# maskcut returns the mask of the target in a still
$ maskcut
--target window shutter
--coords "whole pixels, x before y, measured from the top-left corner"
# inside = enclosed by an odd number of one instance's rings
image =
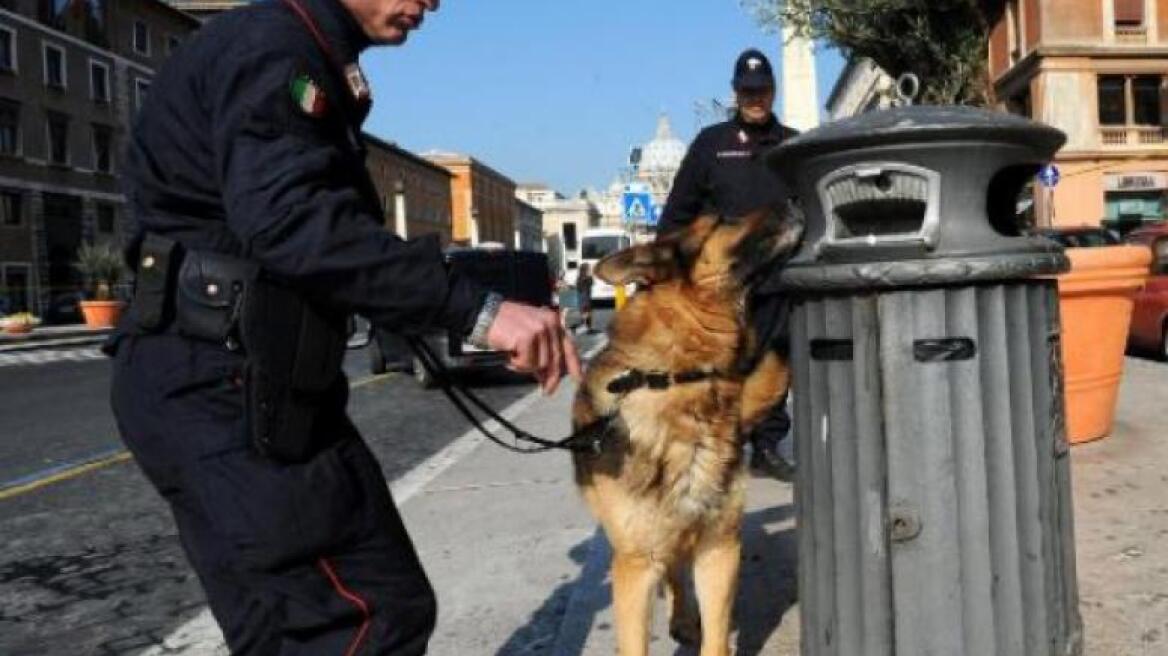
[[[1129,24],[1142,25],[1144,22],[1144,10],[1145,0],[1115,0],[1115,5],[1114,10],[1116,23],[1121,24]]]

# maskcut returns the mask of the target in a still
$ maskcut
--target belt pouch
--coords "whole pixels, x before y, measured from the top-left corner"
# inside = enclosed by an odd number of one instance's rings
[[[341,384],[340,371],[346,343],[346,318],[342,315],[331,316],[305,300],[295,291],[277,282],[264,280],[245,298],[240,315],[240,328],[244,346],[248,354],[248,419],[253,442],[260,452],[275,459],[292,462],[303,461],[324,446],[331,432],[320,427],[321,416],[331,411],[343,409],[343,393],[338,401],[337,386]]]
[[[156,234],[148,233],[144,239],[139,251],[131,313],[133,325],[143,332],[154,332],[159,330],[173,317],[174,309],[173,299],[167,294],[173,283],[175,265],[180,256],[177,242]]]

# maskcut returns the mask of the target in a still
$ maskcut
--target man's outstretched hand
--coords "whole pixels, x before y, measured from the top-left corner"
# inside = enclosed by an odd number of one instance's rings
[[[546,395],[554,393],[565,370],[575,380],[581,380],[581,364],[573,341],[563,328],[556,312],[546,308],[540,308],[506,300],[501,305],[494,321],[487,332],[487,341],[492,348],[510,353],[508,366],[515,371],[533,374]]]

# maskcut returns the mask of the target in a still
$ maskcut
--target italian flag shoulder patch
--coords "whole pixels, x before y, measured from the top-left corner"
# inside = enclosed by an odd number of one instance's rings
[[[291,81],[291,92],[294,101],[301,111],[311,117],[320,118],[324,116],[327,110],[327,104],[324,92],[315,81],[305,74],[299,74]]]

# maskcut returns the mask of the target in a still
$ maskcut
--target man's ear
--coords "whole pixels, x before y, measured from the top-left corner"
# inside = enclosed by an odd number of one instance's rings
[[[595,269],[595,276],[612,285],[623,285],[632,283],[645,284],[659,283],[679,275],[680,269],[676,244],[672,239],[637,245],[623,250],[608,256],[599,261]]]

